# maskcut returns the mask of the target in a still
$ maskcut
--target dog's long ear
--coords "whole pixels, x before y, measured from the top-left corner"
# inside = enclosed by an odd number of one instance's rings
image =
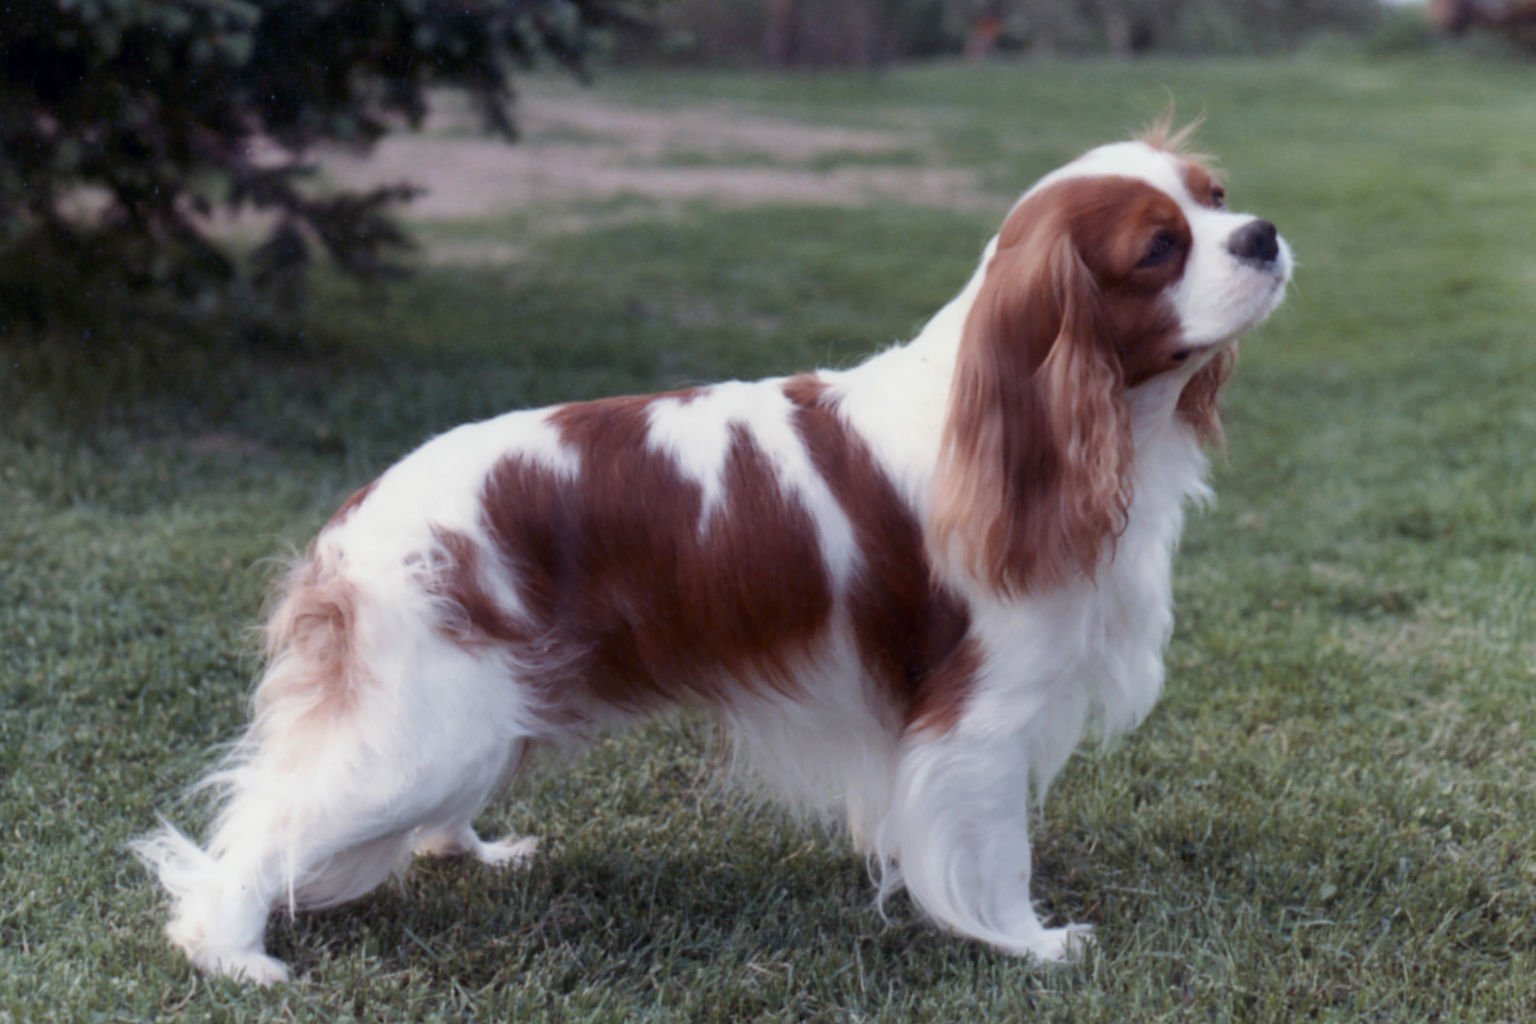
[[[1013,239],[1005,231],[966,322],[959,347],[930,508],[928,536],[931,558],[950,571],[958,570],[1006,595],[1059,584],[1078,573],[1092,575],[1104,550],[1125,527],[1130,496],[1131,436],[1122,373],[1110,337],[1106,337],[1097,285],[1065,231],[1048,227]]]
[[[1219,447],[1224,444],[1224,433],[1220,418],[1218,401],[1220,390],[1233,371],[1237,358],[1237,346],[1229,346],[1197,372],[1185,386],[1177,402],[1177,410],[1182,419],[1193,428],[1201,442]]]

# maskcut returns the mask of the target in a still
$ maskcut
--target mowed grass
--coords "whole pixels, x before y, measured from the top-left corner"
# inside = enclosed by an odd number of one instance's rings
[[[1085,63],[919,68],[867,76],[603,75],[597,93],[680,110],[703,100],[821,124],[936,124],[946,160],[1009,192],[1090,145],[1127,134],[1174,95],[1229,171],[1232,203],[1277,221],[1302,260],[1291,301],[1248,343],[1226,400],[1231,448],[1216,464],[1217,506],[1192,518],[1177,568],[1179,616],[1165,698],[1145,726],[1108,752],[1086,751],[1067,768],[1036,830],[1036,895],[1048,916],[1096,924],[1099,946],[1080,967],[1046,970],[937,933],[901,898],[878,916],[864,866],[839,840],[794,825],[716,784],[708,724],[684,715],[599,743],[589,756],[523,783],[481,824],[543,836],[543,856],[522,874],[435,863],[345,909],[274,922],[267,939],[300,980],[267,992],[198,978],[160,936],[164,903],[123,846],[163,812],[197,826],[207,811],[175,799],[239,727],[254,662],[250,637],[276,557],[302,546],[342,498],[423,437],[460,421],[523,405],[849,362],[912,331],[960,285],[999,215],[936,209],[689,208],[620,220],[540,242],[526,259],[503,266],[429,266],[387,295],[322,281],[299,349],[275,354],[226,338],[194,355],[173,350],[154,326],[81,316],[82,337],[45,346],[6,335],[0,377],[0,1020],[43,1020],[1518,1021],[1536,1019],[1536,119],[1530,67],[1431,54],[1378,60],[1338,53],[1289,61]],[[431,229],[495,243],[528,226],[510,218]]]

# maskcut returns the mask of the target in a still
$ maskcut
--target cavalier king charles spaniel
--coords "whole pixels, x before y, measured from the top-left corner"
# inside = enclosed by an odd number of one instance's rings
[[[840,824],[877,869],[881,897],[901,889],[941,928],[1041,962],[1071,959],[1090,939],[1086,926],[1045,927],[1030,900],[1029,813],[1086,731],[1118,735],[1148,714],[1163,683],[1162,652],[1172,630],[1171,563],[1187,503],[1208,496],[1203,444],[1220,438],[1216,395],[1234,363],[1234,340],[1280,304],[1293,267],[1273,223],[1230,210],[1213,175],[1164,124],[1135,141],[1099,147],[1036,183],[1012,208],[966,286],[909,342],[846,369],[521,410],[438,435],[346,500],[279,588],[248,732],[207,780],[222,802],[206,851],[169,825],[135,845],[175,900],[168,936],[203,970],[267,984],[288,976],[262,946],[269,912],[328,906],[364,896],[416,854],[465,854],[491,865],[517,864],[533,853],[533,839],[481,840],[471,822],[537,756],[673,705],[705,705],[718,715],[735,761],[795,808]]]

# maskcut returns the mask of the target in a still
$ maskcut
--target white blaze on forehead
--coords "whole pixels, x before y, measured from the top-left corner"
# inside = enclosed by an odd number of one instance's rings
[[[1193,201],[1183,180],[1181,164],[1173,155],[1141,142],[1112,143],[1091,150],[1072,162],[1040,179],[1025,196],[1061,181],[1084,177],[1117,176],[1142,180],[1175,198],[1183,206],[1189,206]]]

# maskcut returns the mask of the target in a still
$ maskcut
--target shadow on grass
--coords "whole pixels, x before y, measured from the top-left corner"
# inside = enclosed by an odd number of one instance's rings
[[[801,865],[764,865],[752,859],[763,851],[748,849],[724,860],[689,852],[637,850],[631,857],[610,852],[556,852],[519,873],[501,874],[471,863],[418,863],[405,884],[386,888],[358,904],[278,924],[270,934],[273,954],[289,960],[299,974],[326,974],[325,961],[367,952],[373,971],[422,973],[431,983],[455,983],[473,989],[539,974],[544,985],[566,965],[580,965],[568,980],[571,987],[599,984],[639,993],[651,988],[658,974],[690,970],[768,969],[850,941],[881,962],[943,962],[966,943],[944,935],[924,921],[904,895],[889,901],[884,920],[873,906],[873,890],[862,863],[850,857],[810,856]]]
[[[660,838],[624,853],[622,838],[607,832],[540,855],[527,869],[499,872],[468,861],[422,861],[413,865],[406,880],[336,910],[276,919],[268,935],[271,953],[290,963],[298,977],[331,978],[365,962],[368,975],[406,975],[433,986],[457,985],[469,989],[531,983],[556,994],[602,985],[639,998],[655,989],[658,978],[687,979],[692,971],[711,978],[834,962],[844,969],[851,949],[888,986],[919,991],[941,983],[972,984],[977,971],[1000,970],[1032,976],[1049,969],[939,930],[902,891],[878,909],[868,867],[840,840],[789,824],[770,835],[732,823],[704,841],[719,850],[668,847]],[[1055,832],[1036,842],[1036,905],[1047,922],[1100,924],[1128,902],[1091,889],[1102,873],[1091,868],[1093,838]],[[1141,877],[1117,881],[1131,891],[1158,890],[1166,878]],[[1134,930],[1134,918],[1116,926]],[[683,822],[686,833],[700,824]]]

